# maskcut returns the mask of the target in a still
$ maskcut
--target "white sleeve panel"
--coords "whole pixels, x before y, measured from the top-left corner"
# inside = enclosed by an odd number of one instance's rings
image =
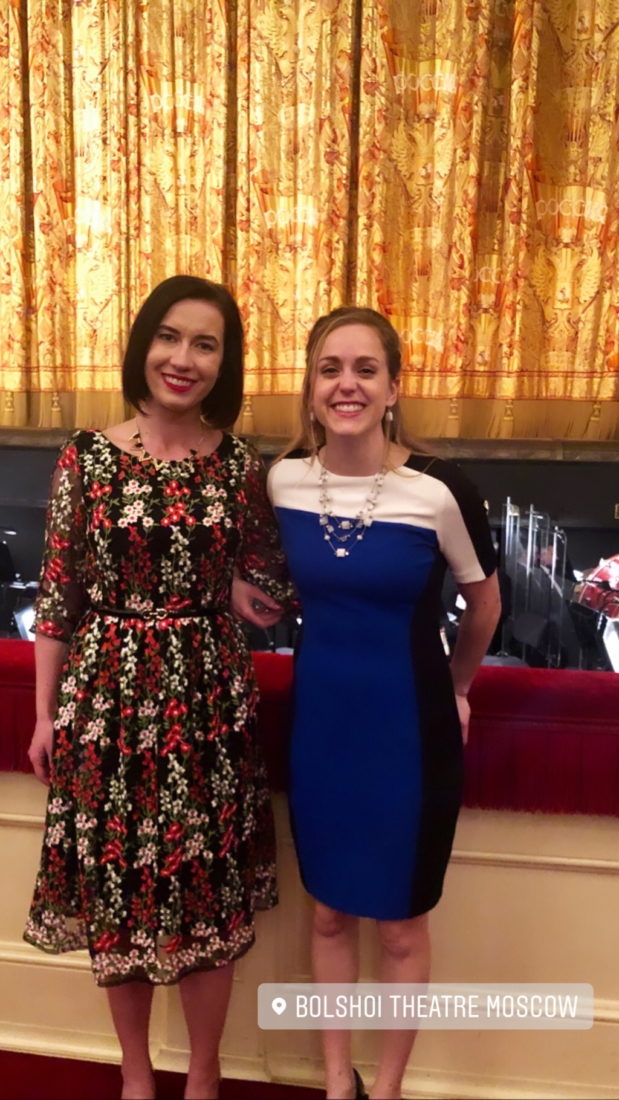
[[[439,545],[457,582],[462,583],[470,583],[484,580],[487,575],[481,563],[472,537],[476,531],[470,531],[465,522],[458,502],[449,488],[443,484],[444,494],[443,505],[437,516],[437,534]],[[487,523],[483,503],[479,500],[479,505],[484,513],[482,523],[487,529]]]

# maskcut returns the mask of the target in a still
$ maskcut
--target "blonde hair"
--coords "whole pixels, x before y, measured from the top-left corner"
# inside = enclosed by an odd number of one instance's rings
[[[392,381],[396,381],[400,376],[402,364],[400,338],[391,323],[377,311],[369,308],[347,306],[341,307],[318,319],[311,330],[306,349],[306,366],[301,395],[300,424],[297,432],[277,461],[298,449],[309,450],[314,458],[325,443],[326,435],[323,426],[311,417],[311,409],[317,364],[327,337],[338,328],[353,324],[360,324],[372,328],[377,332],[386,355],[388,372]],[[409,435],[404,425],[401,409],[397,401],[391,408],[392,420],[383,419],[383,430],[387,441],[416,453],[427,454],[427,450]]]

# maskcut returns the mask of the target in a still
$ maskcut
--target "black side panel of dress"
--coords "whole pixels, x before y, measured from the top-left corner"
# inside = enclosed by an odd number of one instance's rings
[[[446,562],[440,551],[430,573],[426,587],[417,605],[411,627],[411,654],[418,712],[421,764],[421,806],[414,877],[412,885],[409,917],[413,917],[427,912],[437,904],[442,894],[444,876],[450,856],[463,791],[463,755],[461,729],[449,667],[443,647],[438,627],[442,586],[446,570]]]

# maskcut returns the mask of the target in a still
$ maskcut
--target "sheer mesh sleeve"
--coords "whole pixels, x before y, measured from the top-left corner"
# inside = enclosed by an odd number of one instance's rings
[[[241,543],[235,564],[242,578],[259,587],[273,599],[280,603],[287,611],[296,609],[298,601],[290,576],[282,547],[276,518],[267,494],[266,483],[266,471],[259,455],[253,448],[248,446],[243,490],[246,501],[246,511]]]
[[[85,558],[85,510],[77,447],[71,441],[60,453],[53,476],[46,521],[46,534],[39,589],[35,603],[35,623],[32,630],[64,642],[69,641],[83,613],[86,603],[84,580]]]

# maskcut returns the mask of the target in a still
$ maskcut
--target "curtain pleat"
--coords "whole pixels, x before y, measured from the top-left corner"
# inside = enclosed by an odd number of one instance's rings
[[[27,31],[22,8],[3,0],[0,25],[0,92],[4,106],[0,116],[0,207],[2,219],[0,234],[0,328],[4,345],[0,361],[0,396],[0,425],[22,424],[27,413],[24,396],[16,409],[15,394],[25,395],[29,387],[26,320],[27,316],[25,254],[26,223],[25,204],[19,200],[26,192],[26,169],[25,158],[27,114],[24,98],[27,87],[24,77],[23,55],[27,50]]]
[[[301,0],[280,5],[269,0],[237,0],[238,29],[236,62],[238,124],[237,181],[236,291],[247,331],[247,392],[272,394],[298,391],[302,377],[306,337],[316,317],[342,303],[346,286],[351,141],[352,13],[351,0],[329,3],[318,0]]]

